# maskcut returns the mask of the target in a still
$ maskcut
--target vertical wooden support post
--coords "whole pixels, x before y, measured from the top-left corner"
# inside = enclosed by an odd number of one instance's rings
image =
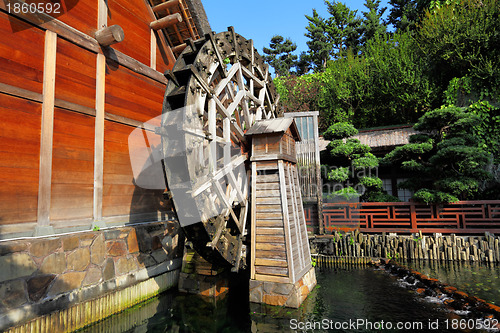
[[[416,212],[416,208],[414,203],[412,202],[409,203],[410,207],[410,217],[411,233],[419,231],[417,229]]]
[[[156,70],[156,63],[157,43],[157,39],[155,33],[155,31],[151,29],[150,34],[151,34],[150,41],[150,67]]]
[[[97,54],[96,67],[96,95],[95,104],[96,112],[94,146],[94,181],[93,204],[93,226],[103,227],[102,214],[103,188],[103,173],[104,151],[104,133],[105,111],[105,86],[106,64],[106,57],[102,54]],[[108,12],[107,5],[107,0],[98,0],[98,27],[101,29],[107,27],[107,16]]]
[[[43,96],[41,128],[40,158],[39,177],[38,208],[38,223],[35,232],[35,236],[49,235],[53,233],[53,229],[50,225],[51,182],[52,178],[52,162],[53,140],[54,107],[55,99],[55,85],[56,65],[57,43],[57,34],[46,29],[45,37],[44,58],[43,87]]]
[[[290,220],[288,208],[287,191],[287,185],[285,179],[285,173],[283,160],[278,160],[278,167],[279,181],[281,200],[282,213],[283,215],[284,231],[286,247],[286,251],[287,263],[289,272],[289,276],[291,283],[295,283],[296,281],[294,264],[293,257],[294,254],[291,239],[292,237],[290,227]],[[297,231],[297,226],[295,226],[295,230]],[[300,259],[300,253],[299,256]]]
[[[98,26],[97,30],[107,27],[107,21],[108,11],[107,4],[107,0],[98,0]]]
[[[324,221],[323,214],[322,187],[321,172],[319,144],[319,138],[317,134],[318,132],[318,115],[319,113],[313,116],[314,137],[315,151],[316,175],[317,192],[318,218],[319,234],[324,234]]]
[[[93,206],[93,211],[94,225],[97,225],[101,227],[102,215],[103,185],[103,172],[104,150],[104,132],[105,110],[105,80],[106,60],[104,54],[97,54],[96,77],[96,108],[95,131],[94,154],[94,183]]]
[[[250,267],[251,273],[251,279],[255,281],[255,264],[256,252],[255,248],[256,244],[256,180],[257,176],[256,167],[256,162],[252,162],[251,167],[251,222],[250,226],[251,228],[251,263]]]

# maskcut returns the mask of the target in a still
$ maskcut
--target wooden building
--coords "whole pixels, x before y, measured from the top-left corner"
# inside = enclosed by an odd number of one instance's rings
[[[165,186],[150,189],[139,186],[131,162],[130,152],[139,146],[154,150],[162,141],[154,132],[160,121],[167,79],[164,73],[172,68],[187,38],[196,39],[211,31],[200,0],[87,0],[54,2],[40,0],[36,8],[19,0],[4,0],[0,5],[0,205],[0,331],[31,332],[54,332],[76,330],[121,310],[175,285],[180,272],[183,244],[170,200],[163,197]],[[137,128],[143,135],[130,136]]]
[[[314,271],[310,261],[310,251],[297,166],[296,142],[301,140],[294,118],[278,118],[258,121],[245,134],[252,137],[252,152],[250,160],[252,165],[251,236],[250,283],[250,298],[252,302],[298,307],[316,283]]]
[[[137,126],[160,115],[167,81],[163,73],[172,68],[177,55],[185,47],[184,40],[188,38],[196,39],[211,29],[200,1],[170,0],[100,0],[96,2],[85,0],[63,2],[58,14],[33,13],[18,0],[0,1],[0,119],[2,123],[0,134],[0,174],[2,185],[0,192],[0,238],[5,239],[14,237],[42,235],[79,230],[90,230],[93,225],[105,226],[164,219],[172,207],[162,199],[162,190],[151,191],[135,186],[129,158],[128,136]],[[155,146],[160,142],[159,138],[149,144]],[[155,129],[150,127],[143,130],[151,132]],[[43,5],[45,11],[49,12],[49,6]],[[50,11],[57,11],[51,4]]]

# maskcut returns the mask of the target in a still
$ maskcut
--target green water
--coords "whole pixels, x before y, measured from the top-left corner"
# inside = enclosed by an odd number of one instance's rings
[[[195,295],[186,295],[175,292],[169,292],[147,303],[113,317],[89,328],[84,332],[249,332],[461,332],[452,328],[453,320],[467,320],[467,317],[461,317],[444,309],[441,305],[428,302],[414,292],[401,287],[397,278],[383,271],[370,268],[362,269],[353,269],[321,270],[317,268],[318,286],[298,310],[249,303],[247,278],[242,276],[234,281],[229,294],[225,299],[216,301],[203,299]],[[395,329],[398,323],[406,324],[408,329]],[[393,329],[387,329],[391,324]],[[470,330],[466,332],[477,332]]]
[[[474,262],[456,262],[416,261],[403,263],[403,264],[431,277],[447,283],[455,287],[460,290],[478,297],[496,305],[500,305],[500,266]]]

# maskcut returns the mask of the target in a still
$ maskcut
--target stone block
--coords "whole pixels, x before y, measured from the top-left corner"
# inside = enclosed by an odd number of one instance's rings
[[[118,256],[123,256],[127,254],[128,252],[127,247],[124,241],[120,240],[114,240],[110,241],[106,241],[106,251],[108,256],[113,256],[111,257]]]
[[[56,274],[50,274],[46,275],[37,275],[27,280],[27,288],[29,299],[34,302],[36,302],[43,298],[46,294],[48,288],[52,282],[56,278]]]
[[[54,252],[61,247],[61,242],[60,238],[47,238],[49,239],[44,239],[36,241],[35,241],[31,244],[30,251],[31,255],[35,257],[44,257],[49,254],[53,252]]]
[[[129,256],[131,257],[127,257],[119,258],[115,266],[116,271],[116,275],[123,275],[137,270],[137,265],[135,259],[136,258]]]
[[[62,274],[58,277],[49,289],[48,294],[50,297],[58,295],[62,293],[68,292],[72,290],[80,288],[82,284],[83,279],[85,278],[86,272],[70,272]]]
[[[90,247],[91,263],[97,265],[101,265],[104,261],[106,258],[106,248],[104,239],[104,235],[102,233],[96,237]]]
[[[284,306],[287,301],[288,297],[280,295],[272,295],[264,294],[263,297],[263,303],[276,306]]]
[[[154,259],[155,259],[157,263],[160,263],[166,261],[168,258],[167,254],[163,248],[160,248],[160,249],[153,252],[152,255]]]
[[[104,231],[105,239],[108,240],[114,240],[120,237],[121,231],[117,229],[112,229],[114,230],[106,230]]]
[[[250,296],[249,298],[250,302],[257,303],[262,303],[263,297],[262,286],[257,286],[257,287],[250,289],[249,294],[250,292]]]
[[[92,267],[87,270],[87,271],[86,275],[82,283],[84,285],[82,286],[87,286],[94,285],[100,282],[102,278],[102,273],[100,269],[96,267]]]
[[[3,255],[17,252],[21,252],[26,250],[28,246],[28,242],[24,241],[9,241],[7,242],[3,242],[0,246],[0,255]]]
[[[63,252],[57,252],[51,254],[44,259],[41,265],[40,271],[43,273],[48,274],[58,274],[63,273],[66,269],[66,254]]]
[[[301,304],[303,299],[300,297],[299,296],[297,291],[295,290],[293,290],[288,297],[287,302],[286,300],[285,306],[293,308],[299,308]]]
[[[75,249],[80,246],[79,245],[80,241],[79,236],[70,236],[62,239],[63,250],[66,251],[71,251]]]
[[[263,283],[263,291],[265,294],[269,294],[273,293],[273,288],[278,284],[273,282],[267,282],[267,281]]]
[[[113,259],[109,258],[104,262],[103,267],[103,279],[106,281],[114,278],[115,276],[115,267]]]
[[[275,294],[284,295],[290,295],[295,285],[291,284],[277,283],[273,291]]]
[[[128,252],[131,253],[135,253],[139,251],[139,246],[135,229],[131,229],[130,233],[128,234],[127,239]]]
[[[139,253],[138,257],[137,258],[138,264],[140,268],[144,268],[152,266],[157,264],[153,257],[151,255],[143,253]]]
[[[1,282],[18,278],[31,275],[37,268],[32,258],[26,253],[14,253],[6,255],[0,257],[0,282]]]
[[[79,237],[80,241],[80,247],[87,247],[91,245],[96,237],[97,233],[98,232],[91,232],[83,234],[82,233]]]
[[[136,234],[138,242],[140,252],[145,253],[146,253],[150,252],[152,248],[151,239],[150,235],[148,234],[144,228],[136,228]]]
[[[74,251],[67,256],[67,266],[68,270],[83,271],[87,268],[90,263],[90,252],[89,248],[85,247],[86,248],[79,248]]]
[[[18,307],[27,302],[27,296],[25,282],[20,279],[18,280],[14,280],[1,284],[0,285],[0,301],[5,307],[9,309]]]

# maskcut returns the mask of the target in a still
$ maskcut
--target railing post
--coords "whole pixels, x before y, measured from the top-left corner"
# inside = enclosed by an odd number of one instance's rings
[[[417,229],[417,225],[416,208],[416,204],[413,202],[409,202],[410,208],[410,218],[411,232],[413,233],[418,231]]]

